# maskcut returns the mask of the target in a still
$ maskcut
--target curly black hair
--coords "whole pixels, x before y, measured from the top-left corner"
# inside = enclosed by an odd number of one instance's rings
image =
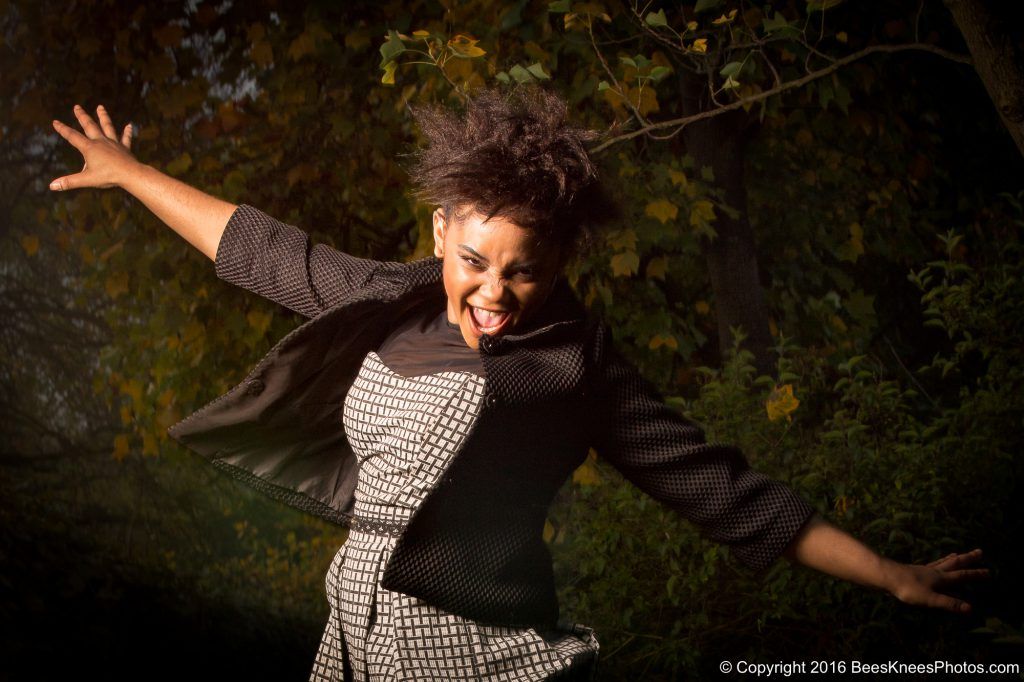
[[[410,107],[414,118],[429,143],[412,154],[415,160],[408,170],[415,199],[442,208],[446,215],[462,219],[469,210],[489,218],[501,217],[563,247],[563,254],[572,255],[588,247],[597,228],[622,217],[618,203],[610,197],[584,144],[600,137],[600,133],[571,125],[568,121],[568,104],[558,95],[538,85],[521,85],[505,92],[498,88],[483,88],[466,100],[464,112],[433,104]]]

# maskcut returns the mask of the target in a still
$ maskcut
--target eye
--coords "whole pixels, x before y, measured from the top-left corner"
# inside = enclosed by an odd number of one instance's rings
[[[462,260],[471,266],[478,269],[482,267],[482,264],[480,260],[474,257],[467,255],[461,255]]]
[[[524,268],[519,270],[515,273],[516,277],[522,280],[527,281],[531,281],[534,279],[535,273],[532,268]]]

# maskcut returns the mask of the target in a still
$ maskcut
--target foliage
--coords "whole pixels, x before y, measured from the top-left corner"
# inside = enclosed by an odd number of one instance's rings
[[[1024,282],[1020,251],[1022,195],[1007,198],[1017,215],[979,245],[974,263],[959,258],[962,235],[945,234],[946,257],[911,273],[931,325],[946,331],[950,343],[912,374],[893,375],[874,357],[837,352],[826,357],[780,337],[778,375],[800,401],[786,421],[772,418],[773,378],[755,375],[749,352],[738,351],[720,368],[699,368],[702,384],[698,399],[680,401],[685,415],[706,427],[709,439],[739,444],[754,467],[790,484],[825,517],[887,556],[916,564],[979,545],[994,557],[1018,553],[1015,541],[1024,525],[1014,503],[1022,465],[1017,453],[1022,437],[1024,365],[1021,361]],[[607,679],[621,679],[641,673],[647,679],[707,676],[722,659],[777,660],[791,655],[798,640],[802,659],[879,660],[912,645],[892,639],[895,633],[913,633],[913,651],[924,660],[938,660],[956,646],[966,646],[972,639],[954,624],[899,607],[894,599],[778,562],[760,577],[731,559],[728,550],[702,538],[676,514],[632,488],[612,469],[599,460],[586,463],[592,471],[564,489],[554,513],[552,546],[564,584],[561,597],[571,612],[585,614],[604,636],[603,647]],[[924,383],[941,383],[966,372],[973,378],[959,383],[960,390],[931,397]],[[1007,627],[996,617],[977,634],[1006,635]],[[1004,600],[1019,604],[1019,589],[1006,583]]]
[[[458,92],[484,83],[543,80],[567,97],[580,123],[622,137],[648,124],[682,117],[679,78],[700,72],[721,105],[764,94],[779,79],[789,82],[856,50],[896,40],[914,41],[916,2],[862,10],[832,3],[775,3],[752,14],[731,1],[652,7],[635,17],[626,5],[518,0],[510,3],[281,3],[76,4],[0,1],[0,170],[4,291],[3,527],[24,549],[60,537],[111,574],[134,566],[195,602],[232,602],[263,615],[237,622],[235,633],[298,621],[315,634],[326,618],[322,576],[344,532],[265,502],[166,441],[166,427],[225,390],[301,319],[214,279],[212,265],[121,192],[88,191],[54,197],[45,184],[81,161],[48,127],[74,104],[105,104],[118,122],[135,121],[139,158],[215,195],[255,205],[357,256],[405,259],[429,252],[429,213],[405,198],[400,158],[417,139],[405,109],[408,102],[458,101]],[[921,561],[973,545],[983,546],[996,566],[1013,566],[1021,519],[1011,501],[1019,472],[1021,339],[1019,244],[1020,196],[995,201],[992,188],[1021,188],[1020,160],[1004,157],[985,93],[957,80],[960,102],[945,95],[956,70],[878,55],[751,105],[747,173],[747,206],[729,206],[708,167],[698,170],[671,126],[617,142],[597,155],[628,213],[624,224],[569,272],[580,295],[612,324],[622,350],[714,438],[739,444],[755,467],[790,483],[826,516],[895,559]],[[776,563],[764,576],[749,575],[724,549],[702,539],[684,520],[628,486],[604,462],[591,460],[577,471],[552,514],[550,532],[567,614],[598,629],[607,679],[712,674],[708,667],[732,652],[758,658],[919,652],[987,654],[957,624],[902,608],[893,599]],[[743,210],[755,228],[779,355],[775,378],[757,377],[743,351],[719,364],[714,345],[716,307],[699,253],[727,215]],[[1002,594],[989,630],[1011,637],[1019,622],[1019,587]],[[920,35],[943,30],[940,7],[925,3]],[[82,564],[58,553],[65,566],[69,584],[82,583]],[[31,575],[39,558],[16,552],[17,575]],[[44,589],[34,610],[55,609]],[[965,226],[959,235],[937,236],[952,225]]]

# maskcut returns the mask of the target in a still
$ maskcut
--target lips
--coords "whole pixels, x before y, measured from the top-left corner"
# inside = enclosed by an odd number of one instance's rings
[[[506,325],[511,318],[511,313],[507,311],[493,311],[471,306],[469,308],[470,315],[469,316],[473,326],[480,334],[497,335]]]

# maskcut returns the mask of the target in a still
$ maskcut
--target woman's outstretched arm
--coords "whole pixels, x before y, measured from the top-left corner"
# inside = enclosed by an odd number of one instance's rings
[[[881,556],[852,536],[819,517],[813,516],[784,551],[784,556],[791,560],[842,579],[878,589],[884,589],[905,603],[944,609],[958,613],[968,613],[972,609],[969,603],[945,593],[948,589],[966,581],[987,577],[989,573],[988,569],[966,568],[982,557],[980,548],[961,554],[954,553],[925,565],[903,564]]]
[[[83,133],[57,120],[52,121],[54,129],[84,156],[83,171],[52,180],[49,189],[57,191],[89,187],[100,188],[121,187],[137,198],[162,221],[210,259],[215,261],[218,246],[226,225],[237,207],[233,204],[205,193],[173,178],[148,165],[139,162],[130,151],[132,136],[131,125],[126,125],[119,139],[109,114],[101,104],[97,109],[98,124],[80,105],[75,105],[74,114],[82,127]]]

